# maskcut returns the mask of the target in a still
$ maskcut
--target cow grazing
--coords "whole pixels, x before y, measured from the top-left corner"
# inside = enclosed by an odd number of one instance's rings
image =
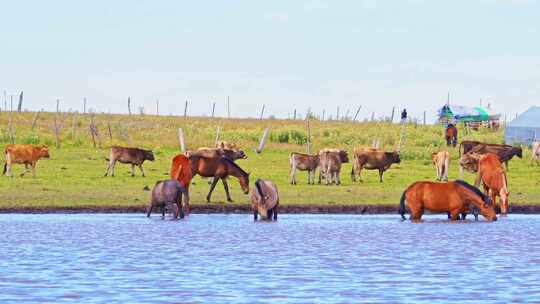
[[[319,181],[320,184],[323,177],[327,186],[329,183],[335,183],[338,185],[341,183],[340,178],[340,174],[341,168],[343,163],[349,163],[348,153],[346,151],[337,149],[330,149],[326,148],[319,151],[320,166]]]
[[[304,171],[308,171],[308,184],[315,184],[315,175],[316,171],[319,166],[320,159],[319,155],[312,155],[297,153],[291,153],[289,157],[290,169],[291,184],[296,185],[296,170]]]
[[[383,175],[386,170],[390,168],[391,165],[395,163],[398,164],[401,162],[400,157],[398,152],[386,152],[381,150],[373,149],[356,149],[354,153],[353,167],[351,173],[352,182],[356,182],[357,178],[362,181],[361,177],[361,173],[362,169],[373,170],[378,170],[379,172],[380,182],[383,182]]]
[[[538,141],[537,141],[532,144],[532,152],[531,165],[534,161],[538,166],[538,160],[540,157],[540,142]]]
[[[445,138],[448,146],[452,145],[455,148],[457,144],[458,136],[458,130],[456,126],[452,124],[450,124],[446,127],[445,134]]]
[[[470,152],[482,154],[492,153],[498,156],[501,162],[505,164],[506,169],[508,170],[508,162],[515,156],[522,159],[523,153],[521,147],[516,147],[508,145],[496,144],[480,144],[473,147]]]
[[[115,165],[117,161],[124,164],[131,164],[131,177],[135,176],[135,166],[139,167],[143,177],[146,177],[142,166],[145,160],[154,161],[155,159],[152,150],[145,150],[137,148],[122,147],[116,146],[110,147],[110,155],[108,160],[109,162],[106,172],[104,176],[108,176],[110,170],[111,174],[114,178],[115,172]]]
[[[441,152],[436,152],[432,153],[432,159],[433,163],[436,168],[437,176],[437,180],[440,181],[448,181],[448,173],[450,161],[450,153],[447,151],[439,151]]]
[[[482,182],[485,193],[489,195],[494,204],[496,204],[496,199],[498,195],[500,198],[501,214],[506,215],[508,211],[508,200],[509,194],[507,177],[502,165],[502,164],[497,155],[490,153],[481,156],[478,162],[478,170],[475,185],[478,188]]]
[[[255,222],[259,214],[263,220],[277,220],[278,215],[279,203],[279,195],[278,190],[276,185],[270,181],[257,179],[251,193],[252,210]]]
[[[37,163],[40,158],[50,158],[48,147],[44,145],[16,144],[8,144],[5,149],[5,161],[3,173],[8,176],[12,176],[12,164],[25,164],[25,171],[21,175],[21,177],[25,175],[28,169],[29,164],[32,168],[32,174],[34,178],[36,175],[36,167]]]

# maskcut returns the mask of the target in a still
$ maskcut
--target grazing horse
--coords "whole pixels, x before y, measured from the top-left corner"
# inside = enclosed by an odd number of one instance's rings
[[[501,214],[506,216],[508,209],[508,200],[509,194],[507,177],[500,160],[495,154],[488,153],[481,157],[478,162],[478,174],[474,185],[478,187],[482,182],[485,193],[489,195],[495,205],[497,196],[500,196]]]
[[[249,173],[246,172],[230,159],[224,157],[216,158],[208,158],[197,156],[191,156],[189,158],[191,165],[191,170],[192,176],[199,175],[202,177],[214,177],[206,200],[210,203],[211,195],[218,181],[222,179],[228,202],[232,202],[229,192],[229,188],[227,183],[227,179],[229,176],[233,176],[239,179],[240,185],[245,195],[249,193]]]
[[[193,177],[191,169],[191,165],[189,160],[184,154],[180,154],[173,157],[170,175],[170,179],[177,180],[180,184],[180,185],[186,189],[186,193],[188,192],[191,181]],[[186,195],[186,200],[185,205],[186,215],[189,215],[190,208],[189,205],[189,194]]]
[[[251,193],[252,210],[255,222],[259,214],[263,220],[277,220],[278,215],[279,203],[279,195],[278,190],[276,185],[270,181],[257,179]]]
[[[452,124],[450,124],[446,127],[445,134],[445,138],[448,146],[452,145],[455,148],[457,144],[458,138],[458,130],[456,126]]]
[[[457,181],[445,183],[425,182],[417,182],[408,187],[403,193],[400,200],[399,213],[404,221],[405,219],[405,200],[411,212],[411,220],[415,222],[420,221],[425,209],[435,212],[447,213],[449,212],[451,216],[451,220],[458,220],[461,213],[470,209],[471,205],[477,208],[484,217],[490,221],[495,221],[497,218],[491,199],[475,187],[461,180],[455,180]]]

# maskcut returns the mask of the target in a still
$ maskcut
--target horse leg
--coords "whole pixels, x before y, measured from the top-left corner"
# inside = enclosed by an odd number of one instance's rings
[[[131,164],[131,176],[134,177],[135,175],[135,165],[133,164]]]
[[[139,165],[139,167],[142,174],[142,177],[145,177],[145,173],[143,168],[142,163]]]
[[[154,205],[151,201],[149,205],[147,208],[147,217],[150,217],[152,210],[154,206]]]
[[[383,169],[379,169],[380,184],[381,183],[383,183],[383,175],[384,171]]]
[[[166,218],[165,217],[165,206],[167,205],[163,204],[161,207],[162,219]]]
[[[340,172],[336,172],[335,174],[336,174],[337,185],[341,185],[340,174]]]
[[[267,211],[267,219],[270,220],[272,219],[273,215],[273,208],[272,208],[268,210]]]
[[[226,193],[227,201],[229,202],[233,202],[232,198],[230,196],[228,184],[226,180],[226,178],[223,178],[221,179],[224,187],[224,189]]]
[[[257,221],[258,214],[258,210],[255,208],[253,208],[253,215],[254,221]]]
[[[451,210],[451,221],[456,221],[460,219],[460,214],[459,209],[454,209],[456,210]]]
[[[277,221],[278,215],[279,205],[277,205],[272,209],[274,209],[273,212],[273,220],[276,221]]]
[[[295,173],[296,175],[296,168],[294,167],[292,167],[290,171],[291,184],[294,185],[296,184]]]
[[[215,178],[214,178],[211,185],[210,190],[207,196],[207,198],[206,198],[208,203],[210,203],[210,201],[211,195],[219,179]]]
[[[109,173],[112,167],[113,173],[112,171],[112,176],[114,176],[114,165],[115,161],[112,159],[110,160],[109,161],[108,166],[104,175],[104,177],[107,177]]]
[[[32,173],[33,178],[37,177],[36,176],[36,168],[37,162],[35,161],[31,163]]]

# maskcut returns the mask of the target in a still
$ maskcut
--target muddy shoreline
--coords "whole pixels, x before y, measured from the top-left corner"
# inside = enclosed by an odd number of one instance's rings
[[[311,204],[307,205],[284,205],[280,206],[280,213],[289,214],[397,214],[398,208],[397,204],[387,205],[375,204],[353,205],[324,205]],[[78,206],[73,208],[59,207],[0,207],[0,213],[22,213],[33,214],[58,213],[144,213],[146,206]],[[197,214],[246,214],[251,213],[251,206],[247,204],[198,204],[191,206],[191,212]],[[510,213],[525,214],[540,214],[540,205],[527,205],[511,205],[510,209]]]

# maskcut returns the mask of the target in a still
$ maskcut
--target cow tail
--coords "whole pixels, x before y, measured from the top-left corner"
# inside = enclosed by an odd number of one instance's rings
[[[405,202],[406,198],[406,194],[408,190],[407,188],[402,194],[400,199],[399,212],[400,216],[401,214],[402,220],[406,220],[405,213],[406,213]]]

